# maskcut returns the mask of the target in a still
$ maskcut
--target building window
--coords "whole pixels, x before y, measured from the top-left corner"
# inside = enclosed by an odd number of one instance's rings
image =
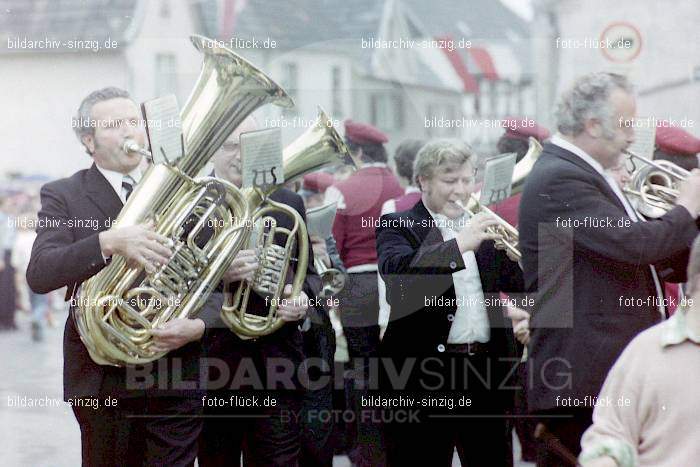
[[[404,125],[404,110],[403,99],[400,94],[390,93],[373,93],[370,98],[370,116],[372,124],[387,131],[401,130]]]
[[[281,85],[290,97],[294,100],[295,106],[290,109],[284,109],[283,114],[285,117],[297,115],[297,109],[299,108],[298,95],[298,68],[296,64],[290,62],[283,65],[283,76],[281,81]]]
[[[341,68],[337,66],[333,66],[331,72],[332,78],[331,76],[332,84],[331,82],[332,98],[332,113],[336,118],[340,118],[343,114],[342,99],[341,88],[342,90],[342,83]]]
[[[160,97],[161,96],[169,94],[173,94],[177,95],[177,66],[175,54],[165,53],[160,53],[156,55],[155,67],[156,65],[155,76],[155,95]]]

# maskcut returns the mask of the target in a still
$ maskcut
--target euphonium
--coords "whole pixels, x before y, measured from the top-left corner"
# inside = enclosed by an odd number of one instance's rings
[[[688,177],[689,172],[681,167],[666,160],[653,161],[629,151],[624,152],[631,157],[645,164],[633,172],[628,186],[624,190],[630,197],[631,202],[636,211],[648,218],[658,218],[674,207],[678,196],[678,185]]]
[[[149,219],[155,220],[155,230],[172,241],[172,253],[168,262],[147,273],[140,267],[129,267],[123,257],[115,256],[103,270],[82,284],[74,314],[79,333],[93,360],[99,364],[123,365],[145,363],[161,357],[165,353],[153,351],[151,330],[173,319],[195,316],[219,282],[248,235],[245,223],[240,221],[249,216],[249,202],[234,185],[210,178],[193,179],[229,135],[248,115],[263,104],[270,103],[290,107],[294,104],[281,88],[255,67],[231,51],[204,37],[191,36],[192,43],[204,56],[203,66],[197,82],[181,114],[185,155],[177,160],[155,164],[149,168],[115,221],[115,228],[140,224]],[[130,142],[125,142],[126,149],[140,151]]]
[[[253,239],[258,252],[259,266],[252,281],[241,281],[235,291],[225,293],[225,299],[221,314],[222,319],[239,338],[248,339],[264,336],[278,330],[284,323],[277,315],[277,308],[282,302],[282,296],[293,250],[297,247],[296,269],[292,283],[291,297],[297,297],[302,289],[308,265],[308,239],[306,226],[298,212],[287,205],[275,202],[267,198],[278,188],[273,186],[266,190],[256,187],[244,189],[245,197],[252,215],[250,219],[259,226],[259,232]],[[303,134],[283,150],[283,173],[286,182],[295,180],[307,173],[317,170],[331,163],[352,161],[349,150],[324,112],[319,107],[319,115],[315,123]],[[246,312],[251,290],[269,298],[267,314],[259,315]],[[293,219],[293,227],[289,229],[280,228],[269,214],[276,213],[289,216]],[[275,245],[274,240],[281,235],[285,238],[284,246]]]
[[[463,209],[473,215],[481,212],[485,212],[490,216],[497,220],[498,224],[487,229],[492,233],[496,233],[498,237],[495,241],[495,247],[510,252],[510,256],[515,259],[520,260],[522,256],[518,248],[519,235],[518,230],[485,206],[479,202],[480,192],[471,195],[466,207],[462,203],[458,203]],[[524,186],[525,179],[532,169],[536,161],[539,157],[543,149],[541,145],[537,139],[530,137],[528,150],[521,160],[517,163],[513,171],[511,186],[511,195],[521,192]]]

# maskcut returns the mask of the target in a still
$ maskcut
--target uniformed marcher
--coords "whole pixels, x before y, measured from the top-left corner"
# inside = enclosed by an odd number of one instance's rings
[[[377,257],[374,225],[379,218],[382,206],[385,201],[402,195],[404,191],[395,176],[387,165],[387,154],[384,145],[388,140],[387,136],[372,125],[345,120],[345,140],[355,157],[361,161],[361,167],[348,178],[328,188],[326,195],[326,202],[336,201],[338,209],[333,228],[333,235],[336,240],[339,253],[348,273],[345,287],[338,297],[340,304],[340,315],[351,361],[362,359],[362,366],[354,363],[357,372],[354,376],[363,379],[356,382],[361,385],[366,379],[363,374],[370,358],[377,356],[379,340],[379,327],[378,323],[379,307],[377,275]],[[375,465],[382,462],[383,453],[380,448],[380,431],[376,423],[364,420],[357,399],[364,393],[362,389],[349,389],[348,407],[354,407],[358,440],[363,440],[350,451],[351,460],[357,465]]]

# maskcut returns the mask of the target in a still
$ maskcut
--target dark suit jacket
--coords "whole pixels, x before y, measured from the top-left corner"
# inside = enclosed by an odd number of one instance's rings
[[[379,270],[387,286],[387,300],[391,307],[391,317],[381,344],[381,354],[390,357],[419,357],[440,356],[445,345],[457,307],[433,305],[429,299],[435,297],[449,300],[454,305],[456,296],[452,274],[466,267],[455,240],[444,241],[440,232],[421,200],[414,207],[407,211],[381,216],[382,225],[376,229]],[[516,301],[521,297],[517,293],[523,290],[522,272],[517,264],[509,259],[503,251],[495,249],[492,241],[485,241],[475,253],[491,329],[490,356],[494,362],[502,360],[495,368],[494,381],[503,381],[502,377],[512,368],[515,357],[513,336],[510,321],[506,319],[499,300],[500,291],[511,294]]]
[[[73,176],[48,183],[41,188],[41,209],[39,213],[39,225],[27,272],[27,281],[32,290],[38,293],[45,293],[65,286],[69,287],[66,299],[70,299],[78,285],[100,271],[105,265],[101,252],[98,236],[99,232],[107,230],[122,208],[122,202],[94,163],[91,168],[77,172]],[[75,397],[112,395],[119,397],[139,395],[141,391],[126,390],[126,369],[99,365],[93,362],[81,340],[71,315],[65,324],[64,341],[64,395],[66,399]],[[199,380],[199,359],[202,348],[200,342],[193,342],[169,354],[164,358],[170,362],[178,358],[182,366],[181,380],[192,382]],[[158,364],[154,362],[145,366],[131,376],[143,375],[144,387],[151,386],[150,390],[156,390],[156,384],[149,384],[147,380],[148,369],[155,383],[159,382],[157,372]],[[156,394],[165,395],[200,394],[198,390],[172,391],[171,379],[174,375],[169,370],[167,388],[160,387]],[[206,305],[216,307],[215,299]]]
[[[225,325],[217,312],[212,318],[212,325],[207,328],[204,339],[204,343],[208,357],[224,364],[229,378],[219,373],[212,375],[210,388],[215,390],[228,389],[249,388],[248,384],[241,385],[243,373],[239,373],[239,380],[235,379],[242,357],[255,364],[255,368],[248,367],[248,371],[257,372],[264,388],[266,384],[266,377],[263,373],[268,371],[268,363],[274,372],[275,359],[283,359],[285,364],[293,364],[295,375],[305,357],[302,335],[299,326],[303,322],[290,322],[274,333],[252,340],[242,340]],[[291,206],[306,220],[305,210],[302,198],[295,193],[285,188],[280,188],[270,196],[271,200]],[[313,267],[313,253],[310,240],[308,246],[309,260],[303,290],[312,301],[320,289],[320,279]],[[262,297],[252,291],[248,304],[247,313],[266,314],[269,306]],[[272,213],[279,227],[290,229],[292,225],[290,217]],[[319,322],[322,318],[316,314],[326,313],[322,307],[310,306],[308,310],[309,317],[313,321]],[[284,237],[280,236],[274,240],[276,244],[281,245]],[[228,286],[234,291],[238,283],[232,283]],[[291,268],[295,272],[296,263],[292,261]],[[287,283],[291,282],[291,275],[287,276]],[[298,387],[298,381],[292,381]],[[248,378],[248,382],[254,381]]]
[[[677,206],[659,220],[634,223],[630,221],[621,203],[603,177],[579,157],[555,145],[546,144],[543,152],[527,179],[521,203],[519,229],[526,289],[536,292],[532,319],[528,366],[532,383],[529,393],[530,408],[535,411],[557,408],[556,396],[584,397],[597,395],[608,371],[627,343],[638,333],[658,321],[660,316],[654,303],[656,292],[649,266],[655,264],[661,280],[683,280],[688,249],[698,232],[696,225],[686,209]]]

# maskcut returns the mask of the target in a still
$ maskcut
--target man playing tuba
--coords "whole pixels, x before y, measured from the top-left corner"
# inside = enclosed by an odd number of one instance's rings
[[[256,465],[296,465],[299,459],[300,437],[298,414],[301,408],[303,394],[300,381],[296,377],[303,363],[303,344],[301,331],[297,323],[305,319],[310,296],[314,296],[320,281],[312,268],[310,260],[304,290],[296,297],[289,297],[290,284],[286,286],[285,293],[277,310],[277,316],[286,322],[277,332],[256,339],[242,340],[221,319],[208,331],[204,340],[210,363],[220,365],[221,373],[210,375],[209,388],[205,402],[205,421],[199,448],[199,462],[201,466],[238,465],[244,440],[247,449],[244,455],[253,459]],[[240,150],[240,134],[257,129],[254,121],[249,117],[237,128],[214,156],[214,175],[241,188],[242,180]],[[241,249],[224,276],[225,287],[235,291],[241,281],[251,281],[256,271],[260,266],[254,249]],[[305,212],[302,198],[284,187],[270,195],[271,200],[291,206],[305,219]],[[270,307],[270,300],[252,292],[247,307],[247,313],[265,315]],[[280,227],[292,228],[290,217],[272,214]]]
[[[117,255],[148,270],[167,261],[170,251],[166,238],[154,232],[152,223],[107,230],[119,213],[141,176],[141,154],[122,150],[126,140],[132,140],[143,146],[145,139],[139,108],[126,91],[110,87],[91,92],[81,103],[76,119],[75,132],[93,161],[92,166],[73,175],[44,185],[41,190],[41,207],[36,238],[27,271],[27,282],[35,293],[46,293],[67,285],[66,300],[70,300],[71,314],[78,305],[76,299],[82,283],[99,272]],[[173,375],[158,375],[157,369],[169,367],[175,359],[181,368],[179,378],[192,384],[199,380],[200,341],[206,325],[202,319],[181,319],[172,321],[153,331],[154,347],[159,351],[173,351],[156,363],[138,367],[117,368],[99,365],[92,360],[78,333],[74,320],[70,316],[66,323],[64,338],[64,399],[70,402],[81,430],[83,465],[192,465],[196,455],[196,443],[201,427],[201,393],[195,389],[179,390],[171,379]],[[130,416],[143,413],[152,414],[147,418],[135,418]],[[115,406],[105,406],[105,400],[118,400]],[[98,229],[89,228],[92,224],[91,219],[98,219]],[[193,416],[189,418],[171,418],[173,414]],[[165,379],[168,387],[159,386]],[[98,401],[86,405],[85,400]]]

